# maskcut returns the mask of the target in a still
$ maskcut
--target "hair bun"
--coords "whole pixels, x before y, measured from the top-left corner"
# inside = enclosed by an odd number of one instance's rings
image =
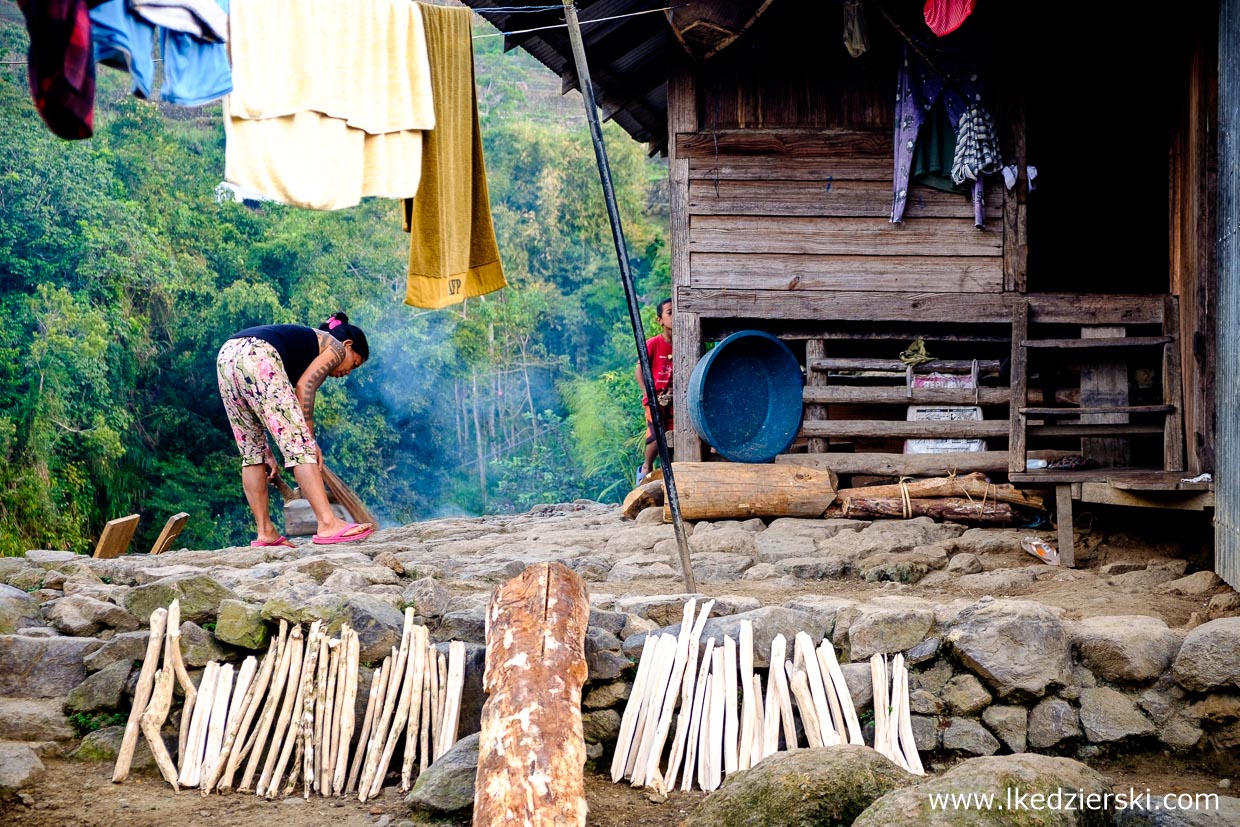
[[[342,312],[338,312],[331,315],[330,320],[336,320],[344,324],[349,324],[349,319],[346,313]]]

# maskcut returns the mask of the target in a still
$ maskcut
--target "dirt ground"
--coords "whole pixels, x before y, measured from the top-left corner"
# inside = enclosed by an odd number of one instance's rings
[[[203,798],[195,789],[175,793],[157,776],[136,774],[122,784],[111,784],[111,766],[106,763],[79,763],[51,759],[44,781],[29,794],[30,803],[0,802],[0,826],[59,827],[72,823],[81,827],[327,827],[371,827],[380,823],[396,827],[403,822],[446,825],[465,824],[469,821],[435,820],[413,817],[395,785],[385,787],[379,798],[362,804],[354,800],[291,797],[282,801],[270,801],[233,793]],[[672,827],[679,824],[704,796],[703,792],[672,793],[665,802],[652,802],[645,793],[626,784],[614,784],[603,774],[587,772],[586,791],[590,812],[587,823],[596,827]],[[1094,767],[1109,777],[1115,790],[1132,787],[1140,791],[1234,794],[1223,779],[1194,762],[1163,756],[1142,756],[1119,760],[1093,762]]]

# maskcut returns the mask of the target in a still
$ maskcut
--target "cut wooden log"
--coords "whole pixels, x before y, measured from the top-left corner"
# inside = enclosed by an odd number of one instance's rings
[[[185,754],[187,737],[193,711],[197,702],[197,689],[187,673],[180,646],[180,615],[179,600],[174,599],[169,606],[166,632],[168,645],[165,650],[165,658],[172,663],[175,676],[184,696],[178,739],[178,759]]]
[[[804,671],[806,679],[806,687],[813,705],[813,719],[818,725],[818,730],[812,738],[808,731],[808,721],[803,709],[802,720],[807,729],[807,739],[813,747],[815,739],[823,746],[839,745],[841,738],[832,720],[832,711],[828,701],[827,689],[812,640],[806,632],[799,632],[795,638],[795,652],[794,663],[801,667],[797,671]]]
[[[278,638],[272,638],[269,642],[269,649],[261,664],[256,670],[257,674],[248,681],[242,694],[239,679],[237,695],[242,696],[235,719],[230,710],[229,726],[221,752],[220,761],[201,786],[205,795],[217,789],[228,789],[231,785],[232,777],[244,756],[245,743],[249,728],[260,705],[274,667],[278,650]],[[247,671],[243,663],[242,677]]]
[[[893,663],[888,666],[887,677],[890,684],[887,697],[890,705],[886,723],[887,751],[896,763],[907,771],[909,767],[899,745],[899,721],[902,714],[900,707],[902,698],[900,694],[895,691],[894,679],[896,675],[896,665]]]
[[[161,554],[167,551],[179,536],[190,516],[187,512],[180,512],[170,517],[152,547],[150,554],[155,555]]]
[[[641,710],[637,728],[640,737],[635,735],[636,750],[631,753],[626,772],[635,786],[643,786],[645,778],[645,770],[653,745],[664,698],[670,690],[669,683],[677,656],[678,637],[670,634],[662,634],[655,652],[655,668],[647,689],[646,700]]]
[[[340,723],[338,740],[335,745],[335,766],[333,775],[332,796],[339,796],[344,791],[347,779],[349,748],[351,744],[356,721],[355,710],[359,679],[358,671],[360,663],[360,641],[357,633],[346,625],[342,630],[342,637],[346,652],[341,674],[345,681],[343,695],[337,717]]]
[[[523,824],[532,827],[585,824],[586,810],[583,769],[586,758],[581,711],[581,690],[587,676],[585,644],[590,604],[583,579],[559,562],[530,565],[522,574],[498,588],[488,608],[486,666],[482,685],[488,696],[483,708],[473,823],[479,825]]]
[[[764,705],[762,701],[763,697],[761,675],[755,674],[752,679],[753,693],[756,701],[753,707],[754,722],[753,727],[753,735],[751,749],[751,766],[756,766],[764,756],[765,730]]]
[[[422,700],[426,678],[426,671],[430,648],[428,629],[422,626],[415,626],[413,661],[413,676],[409,698],[408,723],[406,729],[401,787],[402,792],[406,792],[411,788],[413,763],[416,759],[420,721],[424,712]]]
[[[429,766],[431,752],[430,737],[430,729],[432,717],[431,698],[431,676],[435,671],[433,667],[434,653],[428,646],[426,665],[422,687],[422,711],[419,729],[419,773],[424,772]]]
[[[677,638],[671,671],[663,697],[653,698],[650,709],[656,724],[651,732],[650,744],[644,755],[642,763],[635,771],[632,780],[634,786],[642,786],[651,777],[657,775],[658,766],[661,761],[663,748],[670,729],[675,704],[680,695],[695,624],[696,599],[691,599],[685,604],[680,632]]]
[[[266,758],[255,792],[260,797],[266,795],[271,786],[276,766],[279,761],[284,734],[292,718],[295,705],[300,708],[301,695],[306,655],[312,644],[317,644],[317,629],[313,630],[309,639],[304,639],[298,626],[292,632],[289,645],[290,655],[283,699],[275,716],[271,739],[267,743]],[[255,756],[263,750],[256,747]]]
[[[195,708],[187,741],[185,754],[180,757],[180,770],[179,781],[183,787],[197,787],[200,782],[202,762],[208,735],[208,727],[213,708],[216,684],[220,671],[220,663],[213,661],[206,664],[198,689],[198,702]]]
[[[972,501],[965,498],[915,499],[859,497],[855,496],[841,501],[841,516],[848,518],[881,517],[909,518],[927,516],[939,521],[964,521],[1002,524],[1011,523],[1014,519],[1013,507],[1007,502],[983,502],[980,498]]]
[[[394,684],[398,686],[403,675],[396,670],[399,654],[398,647],[393,647],[389,656],[384,660],[384,684],[376,703],[368,739],[365,743],[357,791],[359,797],[368,796],[373,774],[386,737],[385,727],[380,723],[383,708]],[[364,801],[363,797],[358,799]]]
[[[154,686],[155,674],[158,669],[160,649],[164,644],[164,633],[168,617],[168,610],[158,607],[152,613],[149,619],[150,632],[129,718],[127,722],[112,779],[113,783],[123,782],[128,775],[140,733],[141,718],[151,697]]]
[[[300,669],[300,658],[293,665],[292,660],[295,650],[300,653],[303,633],[300,625],[294,627],[285,644],[279,660],[274,669],[271,689],[267,697],[257,728],[253,736],[253,743],[247,764],[238,787],[238,792],[248,792],[252,789],[250,785],[259,764],[283,698],[290,673],[293,669]]]
[[[106,523],[92,555],[94,559],[114,559],[127,551],[140,518],[138,514],[132,514],[125,517],[113,519]]]
[[[891,754],[889,728],[890,707],[888,694],[889,686],[885,655],[877,652],[870,659],[873,692],[874,726],[874,749],[900,766],[899,761]]]
[[[900,661],[894,685],[901,699],[901,716],[899,722],[899,745],[909,771],[916,775],[926,775],[918,753],[912,728],[909,698],[908,672],[901,655],[897,655]]]
[[[669,756],[667,773],[659,776],[666,790],[674,788],[676,776],[685,751],[687,731],[691,713],[696,675],[698,671],[698,657],[700,646],[700,637],[715,601],[710,600],[701,609],[691,631],[687,656],[680,687],[680,710],[677,717],[676,730]]]
[[[911,499],[928,499],[949,497],[971,499],[980,503],[1004,502],[1044,511],[1044,497],[1035,491],[1020,489],[1008,484],[996,484],[989,482],[984,474],[976,472],[962,476],[907,480],[904,484],[893,484],[841,489],[837,492],[837,501],[853,498],[902,499],[906,494]]]
[[[627,519],[634,519],[641,511],[651,507],[660,507],[664,505],[664,484],[661,480],[645,481],[630,492],[625,498],[622,504],[622,512]]]
[[[140,726],[162,776],[173,787],[174,791],[179,791],[179,786],[177,769],[163,741],[161,731],[162,725],[170,710],[175,680],[171,666],[167,665],[162,669],[157,671],[154,680],[154,686],[149,705],[141,717]]]
[[[429,756],[432,763],[435,757],[435,752],[439,734],[440,717],[439,710],[440,686],[438,667],[438,654],[432,646],[428,653],[429,699],[430,703],[429,714]]]
[[[206,730],[207,734],[202,760],[198,772],[198,782],[200,786],[209,776],[218,762],[226,728],[228,712],[232,702],[233,680],[236,669],[232,664],[224,663],[220,665],[214,690],[212,707]]]
[[[451,641],[449,645],[446,700],[443,721],[443,753],[447,752],[456,742],[458,737],[462,695],[464,682],[465,652],[465,643],[461,641]]]
[[[289,761],[299,741],[300,724],[307,702],[307,697],[313,690],[314,677],[316,673],[320,638],[321,621],[315,621],[312,625],[305,646],[301,672],[298,678],[296,692],[289,710],[289,715],[286,719],[282,708],[281,713],[281,721],[277,722],[277,735],[286,734],[282,741],[274,737],[271,746],[272,753],[278,749],[279,755],[267,787],[263,794],[268,799],[274,798],[278,791]],[[295,761],[292,766],[294,776],[300,764]]]
[[[326,691],[324,695],[322,734],[319,750],[318,773],[315,780],[315,791],[328,796],[331,792],[332,776],[335,764],[333,750],[338,728],[337,715],[339,707],[337,701],[337,687],[341,680],[341,660],[342,648],[340,639],[331,639],[329,643],[330,656],[326,682]]]
[[[742,699],[740,743],[738,749],[738,770],[748,770],[752,765],[751,753],[754,736],[754,727],[756,719],[753,713],[755,704],[761,702],[753,695],[753,636],[752,621],[742,620],[740,627],[740,643],[739,648],[740,676]]]
[[[441,742],[445,717],[447,696],[447,655],[436,648],[437,675],[439,691],[436,710],[437,717],[435,726],[436,748],[435,756],[437,760],[443,751]]]
[[[770,673],[777,690],[777,696],[780,712],[780,718],[784,739],[784,743],[786,751],[795,751],[798,747],[798,742],[793,715],[791,692],[789,688],[786,667],[788,662],[783,658],[772,663]]]
[[[372,778],[368,798],[378,796],[397,744],[401,739],[403,729],[406,724],[411,706],[411,698],[414,687],[413,683],[419,651],[422,645],[422,627],[412,624],[413,610],[410,606],[406,611],[410,636],[409,645],[409,652],[405,660],[405,671],[400,683],[400,694],[397,699],[392,721],[379,758],[376,771]]]
[[[386,743],[394,738],[390,728],[403,684],[412,678],[406,672],[413,640],[414,615],[412,606],[405,609],[402,637],[382,709],[377,718],[377,723],[372,735],[359,787],[358,800],[363,802],[377,794],[386,771],[387,763],[382,761],[385,754],[390,762],[391,753]],[[379,787],[374,784],[377,776]]]
[[[724,668],[724,653],[722,648],[716,648],[712,655],[712,683],[710,689],[710,725],[708,729],[708,746],[705,755],[708,760],[705,776],[706,780],[704,789],[708,791],[717,790],[722,781],[723,769],[723,741],[725,710],[724,689],[725,685]]]
[[[623,712],[611,767],[611,781],[618,783],[624,776],[629,754],[631,750],[641,707],[643,703],[646,686],[649,681],[654,662],[654,654],[658,641],[657,637],[652,634],[645,638],[642,651],[638,660],[638,669]]]
[[[864,745],[864,740],[852,697],[830,640],[824,639],[818,648],[817,653],[820,667],[831,680],[835,695],[841,708],[843,723],[840,727],[839,732],[842,742],[844,734],[844,726],[846,726],[848,735],[848,744]]]
[[[715,638],[708,638],[697,674],[685,738],[683,780],[681,786],[682,791],[690,791],[695,774],[702,709],[706,695],[706,684],[709,675]],[[669,766],[669,773],[665,780],[669,789],[674,786],[675,775],[674,768]]]
[[[725,636],[723,649],[724,711],[723,754],[723,769],[725,776],[737,771],[738,755],[739,725],[737,703],[737,674],[738,666],[736,641],[729,636]]]
[[[770,669],[768,674],[767,689],[764,708],[763,755],[770,755],[778,751],[781,708],[777,679],[781,672],[785,654],[786,640],[781,633],[772,638],[770,656]]]
[[[791,691],[800,712],[803,726],[810,748],[817,748],[825,746],[821,734],[822,730],[816,710],[815,702],[812,697],[805,669],[791,670],[790,685]]]
[[[209,795],[215,788],[226,767],[229,755],[236,741],[236,733],[240,726],[245,709],[251,698],[251,690],[257,669],[257,660],[251,655],[245,659],[237,673],[237,677],[225,720],[222,740],[215,760],[204,765],[200,788],[203,795]]]
[[[385,690],[387,674],[390,670],[392,658],[387,658],[372,674],[366,710],[345,787],[342,791],[344,795],[351,795],[356,788],[364,762],[370,734],[374,725],[375,708],[381,703],[381,698]]]
[[[742,519],[754,517],[797,517],[816,518],[822,515],[835,499],[839,481],[833,471],[788,464],[763,464],[712,462],[672,463],[682,516],[686,520],[721,519]],[[665,504],[665,521],[671,520]]]
[[[697,737],[696,754],[697,758],[696,777],[699,788],[705,791],[709,783],[708,776],[710,769],[710,752],[709,747],[711,722],[713,707],[715,677],[712,673],[708,673],[704,686],[703,706],[701,712]]]
[[[321,768],[324,733],[324,714],[326,706],[326,688],[331,662],[331,639],[325,634],[320,637],[315,678],[312,692],[308,692],[302,719],[302,738],[305,744],[303,769],[305,784],[305,797],[308,798],[311,789],[321,790],[321,781],[319,774]]]

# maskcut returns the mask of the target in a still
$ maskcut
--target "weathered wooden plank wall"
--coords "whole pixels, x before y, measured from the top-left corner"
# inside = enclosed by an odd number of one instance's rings
[[[1218,329],[1217,346],[1220,357],[1217,361],[1217,444],[1215,534],[1215,571],[1234,588],[1240,588],[1240,416],[1236,415],[1240,407],[1240,338],[1240,235],[1235,231],[1240,218],[1240,0],[1221,0],[1219,16],[1218,105],[1218,228]]]

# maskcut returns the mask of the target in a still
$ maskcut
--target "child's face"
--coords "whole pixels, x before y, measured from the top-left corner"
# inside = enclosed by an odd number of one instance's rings
[[[661,327],[667,330],[671,330],[673,327],[673,311],[672,306],[669,302],[664,308],[658,319]]]

